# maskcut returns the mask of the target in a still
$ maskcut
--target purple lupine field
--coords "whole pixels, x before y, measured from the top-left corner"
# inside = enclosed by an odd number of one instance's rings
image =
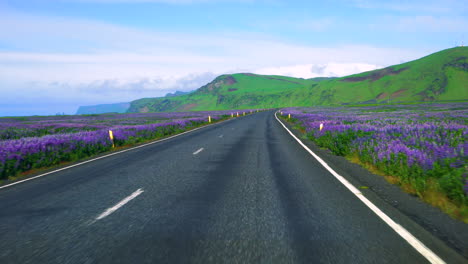
[[[164,113],[112,114],[72,116],[47,116],[43,117],[35,116],[30,117],[0,118],[0,179],[6,179],[19,173],[34,169],[56,165],[62,162],[73,161],[111,150],[112,146],[108,131],[112,130],[116,147],[138,143],[184,131],[197,126],[208,123],[208,116],[211,116],[213,122],[221,119],[230,117],[232,112],[236,116],[238,110],[226,111],[186,112]],[[252,110],[241,110],[240,115],[243,111],[249,114]]]
[[[398,176],[403,182],[410,183],[418,192],[425,191],[429,180],[436,181],[438,185],[447,196],[454,201],[464,204],[468,204],[468,178],[467,174],[468,164],[468,103],[452,103],[450,104],[431,104],[388,106],[351,107],[331,108],[282,108],[283,118],[291,113],[291,121],[300,129],[305,130],[306,136],[320,146],[328,149],[337,155],[358,158],[360,162],[372,165],[387,175]],[[320,132],[320,124],[324,125]]]

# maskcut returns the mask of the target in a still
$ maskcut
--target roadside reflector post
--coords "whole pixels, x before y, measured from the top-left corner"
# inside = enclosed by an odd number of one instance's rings
[[[233,117],[233,113],[231,113],[231,117]]]
[[[291,114],[288,114],[288,119],[292,118],[291,117]]]
[[[115,148],[114,139],[113,133],[110,129],[109,131],[109,137],[112,143],[112,147]]]
[[[211,123],[211,116],[208,116],[208,122]]]
[[[321,123],[319,128],[320,132],[323,128],[323,123]]]
[[[245,112],[243,112],[243,116],[245,116]]]
[[[239,112],[237,112],[237,117],[239,117]]]

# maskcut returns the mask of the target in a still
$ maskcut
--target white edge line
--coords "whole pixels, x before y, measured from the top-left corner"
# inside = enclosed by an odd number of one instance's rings
[[[145,191],[140,188],[129,196],[125,198],[118,203],[112,207],[109,208],[97,217],[96,217],[95,221],[100,220],[108,216],[123,206],[127,203],[135,198]]]
[[[199,149],[192,154],[194,155],[196,155],[205,149],[203,148],[201,148]]]
[[[276,114],[279,111],[275,112],[275,117],[279,123],[283,126],[294,139],[305,149],[335,177],[358,198],[397,233],[411,245],[415,249],[422,255],[431,263],[438,264],[444,264],[445,262],[438,256],[421,242],[402,226],[398,224],[388,216],[369,200],[354,186],[348,181],[343,177],[334,171],[330,166],[311,150],[299,139],[280,121],[276,115]]]
[[[125,152],[140,148],[157,143],[188,133],[213,125],[219,124],[221,123],[231,121],[236,119],[232,118],[227,120],[211,124],[205,125],[201,127],[196,128],[162,139],[161,139],[148,143],[138,146],[111,153],[103,156],[92,159],[72,165],[62,168],[55,170],[39,175],[25,179],[1,186],[0,185],[0,189],[6,188],[14,185],[28,181],[45,176],[51,174],[68,169],[88,163],[94,161]]]

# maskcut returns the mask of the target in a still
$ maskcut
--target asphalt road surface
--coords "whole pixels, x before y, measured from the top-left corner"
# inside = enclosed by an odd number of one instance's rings
[[[273,111],[262,112],[213,125],[164,141],[101,159],[6,188],[0,189],[0,263],[274,263],[429,263],[427,259],[384,222],[295,141],[276,119]],[[413,234],[447,263],[465,263],[465,259],[424,231]]]

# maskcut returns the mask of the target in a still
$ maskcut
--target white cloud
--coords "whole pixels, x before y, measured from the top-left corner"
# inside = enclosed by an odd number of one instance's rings
[[[282,67],[288,65],[327,64],[331,62],[346,64],[359,62],[365,64],[386,66],[418,58],[426,53],[364,46],[347,46],[326,48],[301,46],[261,40],[233,40],[234,44],[226,44],[226,55],[212,55],[208,53],[192,53],[184,54],[184,51],[160,55],[154,55],[139,53],[86,53],[82,54],[6,52],[0,53],[0,79],[20,82],[33,81],[51,82],[56,81],[74,83],[113,79],[129,80],[158,77],[176,78],[194,73],[205,72],[211,72],[219,74],[240,69],[244,71],[254,71],[258,69]]]
[[[99,102],[128,101],[144,97],[155,97],[164,95],[168,92],[178,91],[190,91],[198,88],[213,80],[217,76],[209,71],[204,73],[193,74],[177,77],[160,77],[156,76],[132,79],[104,79],[92,81],[75,82],[59,81],[50,82],[44,81],[33,81],[20,84],[16,82],[0,81],[1,87],[15,87],[15,89],[5,89],[2,93],[2,98],[14,98],[19,96],[22,98],[37,98],[38,96],[57,99],[61,98],[73,100],[78,98],[85,101]]]
[[[31,51],[22,58],[35,56],[37,60],[62,60],[67,56],[72,60],[82,60],[83,55],[87,56],[84,60],[89,60],[90,56],[95,57],[91,60],[101,60],[106,56],[112,56],[114,61],[116,57],[132,57],[133,62],[139,60],[146,63],[150,60],[157,61],[162,58],[180,63],[185,57],[189,63],[195,63],[194,59],[198,59],[205,66],[205,59],[210,60],[210,64],[224,62],[224,64],[244,64],[248,62],[252,65],[270,64],[274,62],[282,62],[303,63],[326,63],[330,61],[351,61],[355,62],[357,58],[361,61],[383,64],[382,62],[393,63],[387,55],[391,52],[395,56],[408,58],[420,55],[418,51],[404,50],[380,47],[373,47],[362,45],[348,45],[320,47],[291,43],[265,35],[245,32],[235,32],[225,33],[221,32],[201,33],[173,32],[164,32],[152,30],[143,30],[95,21],[54,17],[34,16],[16,13],[4,13],[0,12],[0,41],[6,44]],[[331,23],[329,18],[324,20],[312,22],[310,27],[320,28],[325,24]],[[48,58],[39,58],[37,53],[49,56]],[[11,54],[18,58],[21,54]],[[3,58],[8,55],[2,53]]]
[[[281,67],[272,67],[259,69],[254,72],[258,74],[275,75],[282,75],[295,77],[300,78],[328,77],[339,77],[353,74],[362,72],[369,71],[381,68],[381,66],[363,63],[329,63],[325,64],[313,64],[297,65]]]
[[[345,45],[321,47],[287,42],[269,36],[244,32],[225,33],[221,32],[199,33],[163,32],[152,30],[143,30],[95,21],[57,17],[34,16],[18,13],[0,11],[0,42],[8,46],[12,46],[24,51],[0,51],[0,90],[3,100],[20,101],[27,97],[32,101],[55,102],[69,102],[69,105],[76,105],[129,101],[143,97],[154,97],[179,89],[196,89],[218,74],[240,71],[297,76],[298,77],[339,76],[370,69],[376,65],[386,66],[426,55],[427,51],[409,50],[361,45]]]

